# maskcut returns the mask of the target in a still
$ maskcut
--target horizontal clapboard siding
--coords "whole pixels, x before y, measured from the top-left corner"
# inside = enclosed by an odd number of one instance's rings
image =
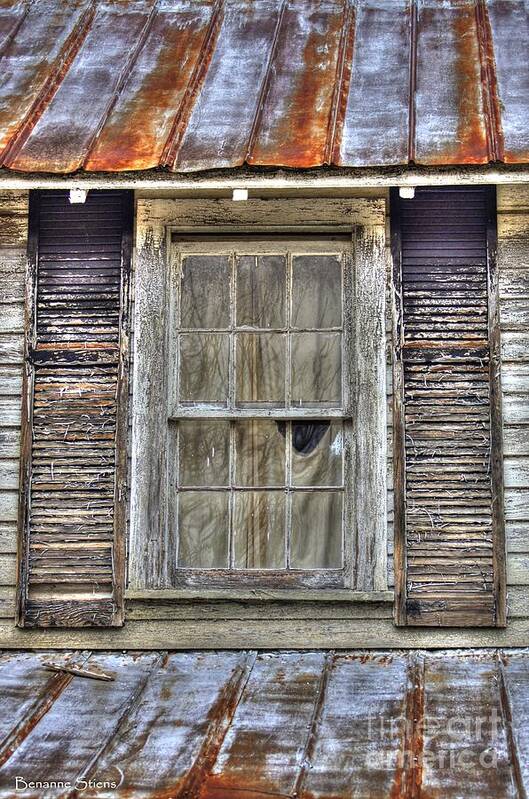
[[[124,241],[130,235],[131,219],[130,195],[125,192],[90,192],[85,204],[70,205],[67,192],[41,192],[32,194],[30,244],[35,266],[32,307],[35,313],[30,326],[28,387],[32,404],[28,420],[26,489],[30,499],[26,507],[24,530],[25,549],[20,578],[20,623],[24,625],[105,626],[122,623],[121,602],[123,570],[124,513],[116,499],[119,433],[120,395],[125,356],[122,325],[123,295],[128,276]]]
[[[485,189],[419,189],[413,201],[396,201],[402,311],[399,351],[403,435],[399,479],[405,508],[399,520],[404,528],[404,557],[399,564],[405,571],[402,623],[423,625],[458,626],[486,626],[501,623],[498,605],[498,568],[496,545],[499,519],[493,508],[502,502],[502,491],[491,478],[494,454],[492,426],[494,419],[491,374],[489,242],[489,192]]]

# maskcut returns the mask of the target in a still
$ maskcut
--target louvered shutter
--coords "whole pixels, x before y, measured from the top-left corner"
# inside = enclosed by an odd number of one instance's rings
[[[505,573],[498,322],[495,259],[495,193],[491,188],[461,188],[417,189],[414,200],[400,200],[396,191],[392,196],[392,244],[394,260],[395,328],[394,377],[395,545],[396,619],[401,624],[447,626],[502,626],[505,622]]]
[[[84,204],[70,204],[67,191],[31,192],[26,367],[23,405],[20,532],[17,623],[22,626],[106,626],[122,624],[126,511],[126,468],[128,337],[128,293],[133,205],[132,192],[90,191]]]

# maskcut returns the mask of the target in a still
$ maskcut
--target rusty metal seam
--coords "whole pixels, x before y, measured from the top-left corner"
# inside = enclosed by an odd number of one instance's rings
[[[38,723],[53,706],[55,702],[72,681],[75,676],[71,673],[62,672],[53,674],[46,684],[43,696],[29,709],[28,714],[7,736],[0,747],[0,768],[4,765],[35,728]],[[77,661],[80,666],[84,665],[92,655],[91,650],[81,653]]]
[[[10,168],[13,164],[25,143],[61,85],[64,78],[80,50],[90,31],[96,12],[97,0],[92,0],[88,9],[81,17],[68,36],[59,56],[56,62],[60,65],[57,69],[53,67],[41,90],[21,124],[4,149],[0,154],[0,164]]]
[[[282,26],[287,4],[286,0],[282,0],[282,2],[278,16],[265,72],[258,98],[256,106],[256,110],[252,124],[244,161],[246,163],[250,161],[253,149],[261,123],[264,106],[270,89],[271,74],[279,39],[279,33]]]
[[[419,653],[412,653],[409,657],[404,734],[402,740],[402,750],[399,754],[400,758],[401,784],[402,793],[396,793],[395,796],[402,796],[408,799],[421,799],[423,778],[422,767],[424,744],[424,713],[425,691],[425,657]],[[395,788],[399,781],[397,778]]]
[[[509,761],[511,765],[513,781],[517,791],[518,799],[528,799],[528,795],[525,787],[521,769],[521,761],[518,743],[513,724],[513,711],[507,684],[507,679],[505,671],[505,657],[503,651],[499,650],[496,654],[498,677],[498,687],[500,695],[500,707],[505,727],[509,757]]]
[[[408,109],[408,162],[414,165],[416,157],[416,101],[417,67],[418,31],[418,13],[417,0],[410,0],[410,44],[409,67],[409,86]]]
[[[339,46],[334,90],[331,103],[326,141],[324,152],[324,164],[328,165],[338,161],[341,144],[341,140],[347,103],[347,98],[350,81],[355,41],[356,3],[352,4],[349,0],[344,0],[343,22]]]
[[[300,769],[296,780],[294,789],[292,793],[292,797],[296,798],[302,795],[304,782],[311,767],[314,756],[316,744],[318,739],[318,732],[325,703],[329,679],[331,673],[335,663],[335,650],[330,650],[326,655],[318,688],[318,692],[316,698],[303,754],[300,765]]]
[[[204,38],[201,55],[197,60],[180,105],[176,112],[171,129],[166,140],[160,157],[159,164],[173,170],[175,165],[182,140],[195,103],[200,93],[201,88],[207,76],[209,67],[215,48],[224,17],[224,0],[215,0],[208,28]]]
[[[501,109],[499,100],[492,32],[486,0],[477,0],[475,9],[479,51],[481,66],[481,79],[483,95],[483,107],[486,126],[489,161],[504,161],[504,139],[502,126]]]
[[[5,52],[12,42],[18,33],[28,15],[31,6],[30,0],[25,0],[23,13],[15,21],[10,31],[6,35],[0,47],[0,59],[4,56]]]
[[[98,139],[109,117],[125,86],[135,64],[147,40],[158,12],[158,6],[159,0],[155,0],[136,42],[124,64],[113,92],[97,126],[94,131],[82,157],[81,168],[84,169],[86,162],[90,157],[92,150]]]
[[[161,651],[157,655],[143,677],[139,682],[129,699],[124,705],[123,709],[115,724],[95,752],[89,762],[79,773],[75,781],[75,785],[90,779],[101,758],[108,750],[113,741],[132,711],[138,704],[145,691],[149,681],[156,669],[165,667],[168,653],[165,651]],[[78,788],[74,788],[65,795],[64,799],[75,799],[79,794]]]
[[[174,798],[175,799],[198,799],[202,788],[213,768],[216,762],[226,735],[230,727],[253,669],[257,656],[257,650],[245,651],[243,658],[220,694],[218,699],[213,707],[217,712],[217,718],[213,717],[207,731],[201,747],[193,763]]]

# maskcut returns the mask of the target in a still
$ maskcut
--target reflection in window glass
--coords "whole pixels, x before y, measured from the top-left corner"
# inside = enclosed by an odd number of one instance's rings
[[[199,256],[188,256],[183,259],[182,270],[181,301],[181,328],[225,329],[229,326],[229,256],[213,255],[201,255]]]
[[[229,437],[230,427],[229,422],[216,420],[186,420],[179,423],[179,486],[229,486]]]
[[[272,256],[241,256],[237,258],[237,325],[261,328],[283,328],[285,324],[286,257],[282,255]]]
[[[316,407],[320,405],[330,407],[338,407],[341,403],[341,333],[298,333],[292,335],[292,405]]]
[[[179,539],[178,566],[185,568],[226,568],[229,562],[228,555],[228,535],[229,525],[228,492],[184,491],[179,493]]]
[[[272,486],[281,486],[285,484],[285,450],[286,444],[284,431],[283,435],[275,421],[266,419],[260,420],[253,419],[235,422],[235,481],[236,485],[257,487]]]
[[[191,333],[180,335],[180,399],[182,403],[219,403],[226,404],[228,399],[228,379],[229,339],[226,334]]]
[[[283,406],[285,401],[285,370],[286,340],[284,334],[261,334],[239,333],[236,341],[237,355],[237,381],[236,404],[249,406],[270,405]]]
[[[281,569],[285,567],[285,493],[278,491],[243,492],[239,491],[234,494],[234,568],[239,569]]]
[[[293,257],[292,278],[292,327],[296,328],[319,329],[340,327],[342,322],[342,289],[341,260],[338,256],[330,255],[304,255]]]
[[[342,492],[319,491],[307,492],[297,491],[292,494],[291,562],[291,567],[299,569],[342,568]]]

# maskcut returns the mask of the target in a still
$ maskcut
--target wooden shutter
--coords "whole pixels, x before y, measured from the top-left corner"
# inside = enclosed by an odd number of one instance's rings
[[[106,626],[122,624],[126,511],[126,471],[128,336],[128,290],[133,210],[132,192],[90,191],[84,204],[70,204],[67,191],[31,192],[30,203],[29,266],[27,290],[27,344],[22,426],[21,493],[17,619],[19,626]]]
[[[448,626],[501,626],[505,624],[505,576],[499,346],[495,257],[495,192],[491,188],[461,188],[417,189],[414,200],[400,200],[397,192],[392,195],[392,243],[394,260],[395,330],[394,374],[395,540],[396,617],[398,624]]]

